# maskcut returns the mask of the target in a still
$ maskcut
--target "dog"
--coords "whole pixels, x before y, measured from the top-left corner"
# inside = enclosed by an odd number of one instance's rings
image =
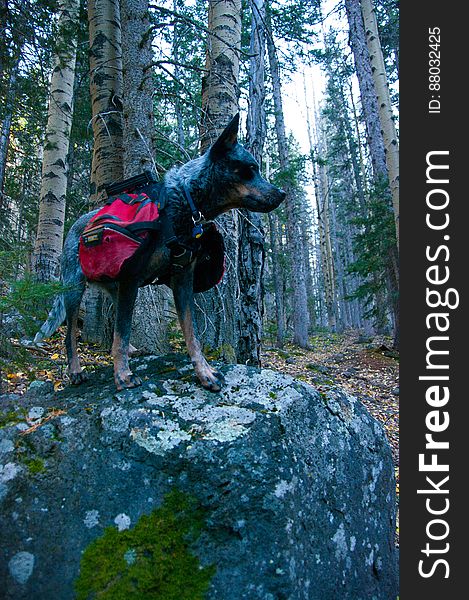
[[[116,312],[112,350],[115,383],[118,391],[141,385],[141,381],[129,368],[129,346],[132,316],[138,288],[160,276],[172,290],[179,321],[191,361],[201,385],[209,391],[219,392],[224,382],[223,375],[211,367],[204,356],[194,330],[194,274],[198,258],[197,252],[187,254],[184,262],[174,259],[175,254],[162,235],[158,237],[150,252],[123,281],[88,282],[79,261],[80,237],[92,217],[96,214],[97,209],[80,217],[71,228],[65,240],[61,263],[61,278],[66,290],[57,297],[47,319],[34,339],[35,344],[49,336],[66,320],[67,328],[65,343],[67,353],[69,378],[72,384],[80,384],[88,378],[81,368],[77,352],[76,332],[79,307],[87,283],[98,285],[111,295]],[[184,248],[191,240],[191,231],[202,221],[210,221],[231,209],[242,208],[255,212],[266,213],[278,207],[286,196],[284,191],[266,181],[261,175],[257,161],[238,141],[239,117],[238,113],[205,154],[167,172],[162,185],[166,199],[163,213],[167,223],[167,228]]]

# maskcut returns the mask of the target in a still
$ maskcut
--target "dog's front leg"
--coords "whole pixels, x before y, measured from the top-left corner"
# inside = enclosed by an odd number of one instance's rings
[[[118,392],[124,388],[131,388],[139,386],[142,383],[139,377],[135,376],[130,369],[128,360],[132,318],[136,298],[138,290],[137,284],[133,282],[120,282],[119,285],[116,300],[116,316],[112,349],[112,354],[114,362],[114,378]]]
[[[171,278],[171,287],[173,291],[174,298],[180,324],[182,329],[188,352],[195,370],[196,374],[204,388],[213,392],[219,392],[224,382],[223,375],[219,372],[212,369],[202,352],[200,343],[196,337],[194,330],[194,325],[193,276],[193,267],[190,266],[178,273],[174,274]]]

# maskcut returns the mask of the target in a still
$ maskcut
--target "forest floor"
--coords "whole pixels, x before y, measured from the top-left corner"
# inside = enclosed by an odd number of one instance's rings
[[[399,386],[398,373],[399,369],[398,354],[393,351],[391,340],[383,337],[365,338],[353,330],[342,334],[320,333],[310,338],[310,349],[306,350],[287,344],[282,350],[266,345],[262,355],[263,368],[270,368],[290,375],[325,391],[330,386],[339,385],[362,402],[374,418],[383,425],[392,450],[396,477],[397,501],[399,497]],[[51,380],[56,390],[62,389],[67,383],[64,337],[65,330],[63,326],[41,349],[27,351],[21,362],[11,361],[5,374],[7,381],[7,392],[22,395],[33,380]],[[84,366],[91,370],[99,366],[111,364],[111,356],[94,345],[79,343],[79,352]],[[182,340],[175,343],[175,351],[184,351]]]
[[[339,385],[362,402],[375,419],[381,422],[386,432],[392,450],[395,467],[399,466],[399,439],[398,424],[399,384],[398,373],[399,369],[398,354],[392,350],[392,341],[387,338],[364,338],[352,331],[341,334],[321,334],[310,338],[311,349],[303,350],[289,344],[282,350],[270,346],[263,351],[262,362],[264,368],[271,368],[291,375],[321,389],[333,385]]]
[[[342,334],[323,333],[310,338],[311,349],[304,350],[292,345],[286,345],[283,350],[273,347],[265,347],[262,357],[262,366],[289,374],[314,386],[320,390],[324,390],[331,386],[338,385],[362,402],[372,416],[383,425],[392,451],[396,481],[396,499],[399,504],[399,356],[392,348],[392,339],[382,337],[366,338],[353,331],[349,331]],[[396,543],[399,546],[399,522],[397,522]]]

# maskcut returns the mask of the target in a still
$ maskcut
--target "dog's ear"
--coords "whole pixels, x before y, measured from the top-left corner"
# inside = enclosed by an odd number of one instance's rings
[[[238,112],[232,119],[210,149],[210,154],[213,159],[219,158],[225,155],[229,151],[234,148],[238,141],[238,133],[240,116]]]

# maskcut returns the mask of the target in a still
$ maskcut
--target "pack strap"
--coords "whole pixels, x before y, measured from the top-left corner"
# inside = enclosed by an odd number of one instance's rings
[[[155,173],[150,170],[145,170],[143,173],[118,182],[113,183],[105,187],[106,192],[109,198],[122,192],[134,190],[139,187],[142,187],[148,184],[157,183],[158,179]]]
[[[129,231],[134,232],[145,230],[145,231],[150,230],[154,231],[159,230],[161,226],[159,221],[144,221],[136,223],[132,223],[126,226]]]

